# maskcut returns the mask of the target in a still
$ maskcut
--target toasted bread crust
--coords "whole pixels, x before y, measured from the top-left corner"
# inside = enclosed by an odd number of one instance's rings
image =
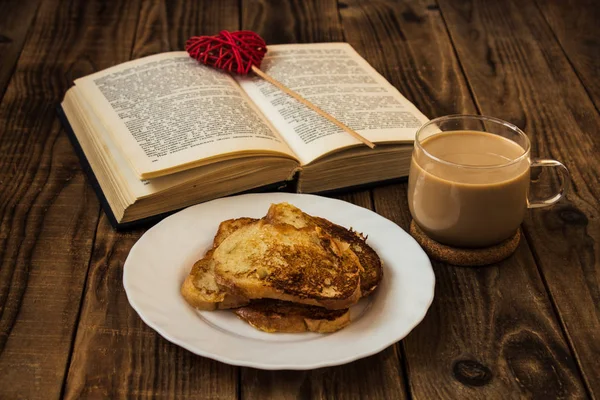
[[[248,305],[234,310],[235,314],[256,328],[266,332],[275,332],[292,333],[307,332],[328,333],[336,331],[346,326],[350,323],[349,309],[333,310],[329,310],[319,307],[302,305],[276,300],[257,300],[252,302]]]
[[[366,297],[374,291],[383,277],[383,270],[380,258],[374,250],[366,243],[366,239],[359,233],[335,224],[323,218],[311,216],[315,223],[335,237],[350,244],[350,247],[357,256],[363,269],[360,272],[362,297]]]
[[[192,306],[200,310],[212,311],[219,309],[228,309],[242,306],[248,303],[248,299],[222,290],[218,287],[214,278],[214,263],[212,263],[212,257],[213,251],[212,249],[207,252],[205,256],[194,264],[190,273],[186,278],[183,283],[180,291],[185,300]]]
[[[219,302],[209,300],[195,287],[193,283],[193,279],[192,275],[188,275],[183,283],[180,291],[182,295],[187,302],[191,306],[200,310],[212,311],[217,309]]]
[[[220,223],[219,227],[213,241],[213,249],[218,247],[224,240],[234,232],[240,228],[254,222],[259,220],[254,218],[240,217],[242,218],[232,219],[226,220]]]

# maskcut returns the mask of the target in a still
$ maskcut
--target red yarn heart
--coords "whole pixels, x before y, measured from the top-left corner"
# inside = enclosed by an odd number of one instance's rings
[[[231,32],[224,30],[217,35],[213,36],[194,36],[187,40],[185,48],[191,57],[206,65],[216,67],[216,68],[244,75],[249,73],[253,65],[259,67],[267,50],[265,41],[257,34],[251,31],[241,31]]]

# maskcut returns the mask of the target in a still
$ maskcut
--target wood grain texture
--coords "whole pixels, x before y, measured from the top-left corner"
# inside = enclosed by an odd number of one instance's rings
[[[598,79],[600,75],[600,31],[598,24],[600,17],[600,8],[597,1],[593,0],[546,0],[537,1],[537,5],[554,33],[580,79],[595,105],[596,109],[600,111],[600,83]]]
[[[98,228],[96,243],[90,269],[72,360],[66,385],[65,397],[69,399],[90,398],[130,399],[137,398],[191,398],[198,399],[235,398],[237,391],[237,373],[236,368],[197,356],[165,340],[143,322],[129,304],[122,285],[123,264],[131,248],[144,231],[133,231],[126,233],[117,233],[111,227],[106,217],[102,215]]]
[[[241,399],[279,399],[283,400],[292,399],[358,399],[362,400],[395,399],[406,399],[405,389],[401,381],[401,371],[396,346],[391,346],[379,354],[356,361],[342,366],[323,368],[307,371],[263,371],[247,368],[242,368]]]
[[[188,37],[202,35],[213,35],[222,30],[237,30],[239,25],[239,15],[238,2],[231,0],[221,1],[219,5],[209,1],[192,2],[186,5],[181,1],[155,1],[144,3],[141,11],[140,22],[137,29],[136,40],[132,54],[132,58],[138,58],[166,51],[183,51]]]
[[[598,108],[598,9],[590,0],[519,2],[468,1],[432,0],[404,1],[382,0],[302,0],[150,1],[6,0],[0,4],[0,398],[147,398],[424,398],[600,398],[600,370],[596,366],[600,350],[600,223],[598,218],[600,127]],[[182,48],[188,36],[237,29],[241,20],[244,28],[257,30],[269,43],[347,41],[429,117],[453,113],[485,112],[512,121],[531,134],[534,154],[564,160],[574,176],[569,198],[549,211],[531,211],[524,226],[525,238],[514,257],[491,268],[469,269],[434,263],[437,280],[436,299],[425,320],[403,341],[373,356],[347,365],[310,371],[265,371],[233,367],[196,356],[164,340],[144,324],[128,304],[122,287],[122,268],[128,252],[143,232],[116,233],[109,225],[85,179],[75,155],[55,116],[54,109],[74,79],[135,57]],[[337,197],[377,211],[407,229],[410,218],[406,201],[406,183]]]
[[[479,269],[460,268],[438,263],[433,264],[437,279],[436,298],[425,320],[402,342],[412,398],[515,398],[540,396],[577,398],[586,394],[583,386],[526,242],[523,241],[515,256],[494,267]],[[344,1],[349,7],[340,9],[348,41],[367,57],[371,64],[380,71],[426,114],[433,116],[443,114],[475,112],[475,107],[438,9],[428,1],[414,2],[379,1]],[[408,230],[410,219],[407,202],[406,183],[373,190],[375,210]],[[384,51],[377,52],[365,44],[376,41]]]
[[[191,398],[195,399],[236,398],[239,372],[238,368],[195,355],[169,342],[145,325],[128,303],[122,282],[122,272],[123,264],[132,246],[142,234],[142,230],[120,233],[114,232],[103,215],[98,228],[83,305],[65,391],[67,398]],[[238,1],[204,2],[183,2],[147,1],[142,5],[132,57],[137,58],[164,51],[180,50],[188,37],[197,34],[207,34],[216,29],[236,30],[238,25]],[[107,375],[106,371],[117,371]]]
[[[135,6],[116,1],[105,7],[94,1],[84,2],[48,0],[42,4],[0,107],[0,214],[0,398],[59,398],[68,361],[99,210],[95,195],[85,180],[76,157],[56,118],[55,108],[74,79],[115,62],[124,61],[129,54],[134,32],[126,28],[135,23],[139,11]],[[107,25],[102,11],[111,12],[119,17]]]
[[[0,60],[2,60],[0,64],[0,102],[2,98],[22,49],[27,35],[41,0],[7,0],[0,3]]]
[[[589,390],[594,397],[600,397],[600,370],[597,366],[600,353],[600,186],[600,161],[598,157],[599,144],[600,116],[570,65],[553,33],[534,3],[513,1],[499,2],[471,1],[459,4],[442,0],[440,4],[453,41],[476,100],[482,113],[496,116],[512,122],[526,131],[532,142],[532,156],[553,158],[563,161],[571,172],[572,184],[566,200],[549,209],[529,211],[524,226],[524,230],[567,335]]]
[[[242,0],[242,28],[256,31],[268,44],[327,42],[343,41],[343,32],[340,27],[336,0],[326,0],[322,1],[314,0],[307,1],[297,0],[280,1],[276,0]]]
[[[377,355],[342,366],[303,372],[299,371],[264,371],[242,367],[241,382],[241,397],[245,399],[283,399],[290,398],[344,399],[348,398],[365,399],[378,399],[382,398],[401,399],[406,397],[406,391],[402,377],[403,373],[396,347],[392,346]],[[340,23],[336,1],[293,1],[287,2],[259,0],[255,1],[243,0],[242,28],[253,30],[260,34],[268,44],[283,43],[344,41]],[[369,190],[337,197],[361,206],[373,209]]]

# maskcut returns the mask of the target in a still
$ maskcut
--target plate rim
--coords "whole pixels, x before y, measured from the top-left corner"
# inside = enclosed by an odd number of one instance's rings
[[[272,192],[267,193],[250,193],[216,199],[187,207],[165,218],[146,231],[131,248],[123,266],[123,283],[125,294],[130,306],[134,309],[140,319],[149,327],[165,339],[174,344],[187,350],[194,354],[234,366],[255,368],[265,370],[305,370],[342,365],[377,354],[394,344],[402,340],[423,321],[430,308],[435,296],[436,277],[430,259],[414,239],[399,225],[370,209],[339,199],[303,193]],[[157,230],[170,219],[193,208],[200,208],[208,204],[222,201],[226,199],[233,199],[274,196],[272,195],[284,195],[284,197],[310,197],[318,201],[323,200],[344,203],[345,206],[356,207],[363,209],[377,218],[392,224],[406,235],[408,240],[414,241],[417,250],[421,252],[427,267],[431,280],[430,294],[422,310],[411,324],[410,328],[400,334],[392,341],[384,340],[378,345],[370,349],[333,360],[325,361],[316,361],[312,363],[297,364],[283,363],[266,363],[236,359],[213,352],[197,348],[186,341],[175,337],[147,317],[144,313],[141,306],[130,295],[131,288],[127,282],[128,272],[131,268],[127,268],[128,261],[134,250],[142,240],[141,239],[152,231]]]

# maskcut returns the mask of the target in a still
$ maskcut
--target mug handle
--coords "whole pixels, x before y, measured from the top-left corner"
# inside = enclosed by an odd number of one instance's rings
[[[532,200],[528,199],[528,208],[540,208],[550,206],[559,201],[564,195],[566,191],[566,188],[570,181],[570,175],[568,170],[564,164],[556,160],[550,159],[535,159],[531,161],[530,167],[554,167],[558,168],[559,174],[561,177],[561,184],[558,193],[548,198],[539,200]]]

